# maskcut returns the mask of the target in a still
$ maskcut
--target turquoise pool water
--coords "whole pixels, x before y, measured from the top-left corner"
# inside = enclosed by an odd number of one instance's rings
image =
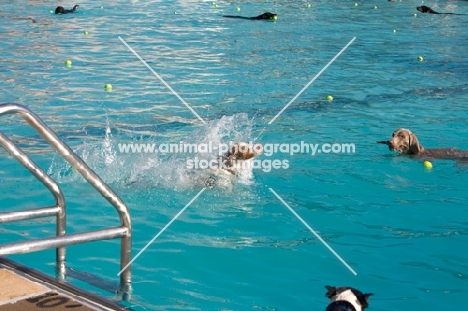
[[[264,144],[354,143],[355,153],[288,154],[279,152],[258,159],[288,161],[288,168],[265,170],[255,169],[247,175],[204,191],[167,230],[136,259],[133,266],[134,310],[325,310],[325,285],[352,286],[372,294],[369,310],[460,310],[468,292],[467,167],[452,161],[435,161],[431,170],[424,169],[422,163],[393,153],[374,141],[387,139],[397,127],[411,128],[425,147],[456,147],[468,150],[468,34],[468,16],[420,14],[415,8],[421,1],[387,2],[313,1],[309,9],[304,1],[219,1],[214,8],[211,1],[80,1],[77,14],[58,16],[50,13],[58,4],[54,1],[3,1],[0,5],[0,78],[1,102],[16,102],[30,107],[67,142],[129,204],[134,226],[134,256],[204,187],[184,166],[186,154],[136,154],[119,152],[121,143],[154,143],[254,141]],[[36,135],[16,118],[3,117],[1,129],[15,138],[49,174],[60,182],[68,203],[68,232],[76,232],[118,224],[116,212],[72,171]],[[4,152],[0,151],[1,210],[37,207],[54,203],[47,191]],[[118,282],[119,262],[119,241],[108,241],[68,247],[68,266],[112,282]],[[50,236],[54,231],[53,221],[44,219],[1,227],[0,242]],[[10,257],[47,273],[54,274],[54,250]],[[352,44],[270,125],[272,118],[354,37]],[[357,276],[333,255],[269,189],[273,190],[351,266]],[[121,39],[137,52],[207,123],[203,123],[122,43]],[[468,13],[467,1],[432,1],[430,6],[441,12]],[[279,14],[276,22],[227,19],[222,14],[255,16],[267,11]],[[113,295],[71,279],[73,283],[112,298]],[[113,84],[112,93],[103,90],[106,83]],[[72,1],[60,5],[72,8]],[[64,66],[68,58],[73,66]]]

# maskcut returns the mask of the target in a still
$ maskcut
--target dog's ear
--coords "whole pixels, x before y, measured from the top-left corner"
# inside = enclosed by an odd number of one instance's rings
[[[367,308],[369,306],[368,297],[374,294],[370,293],[365,293],[367,294],[356,295],[356,296],[360,303],[363,309]]]
[[[409,145],[408,154],[417,155],[422,151],[423,151],[423,147],[420,144],[416,136],[411,132],[408,133],[409,137]]]
[[[328,286],[325,286],[327,290],[326,297],[330,298],[330,299],[336,295],[336,287],[330,286],[326,285]]]

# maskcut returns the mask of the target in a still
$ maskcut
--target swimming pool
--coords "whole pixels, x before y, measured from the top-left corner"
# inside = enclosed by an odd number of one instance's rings
[[[186,154],[138,154],[119,152],[119,143],[197,143],[205,141],[254,140],[264,144],[355,144],[355,153],[290,154],[277,152],[260,160],[288,160],[289,167],[269,170],[255,169],[253,174],[229,186],[205,190],[162,235],[136,259],[133,265],[134,310],[323,310],[327,304],[324,285],[352,286],[375,294],[370,299],[370,310],[456,310],[464,303],[467,281],[467,168],[452,161],[436,161],[432,170],[425,170],[420,162],[393,154],[374,141],[388,138],[397,127],[411,128],[425,147],[453,147],[467,149],[468,56],[466,52],[468,19],[463,16],[425,15],[414,10],[420,1],[364,3],[355,6],[353,1],[314,1],[309,9],[303,1],[254,1],[218,2],[215,8],[210,1],[81,1],[77,14],[58,16],[48,13],[56,7],[55,1],[5,1],[0,4],[0,76],[1,102],[18,102],[31,108],[87,161],[130,207],[134,227],[133,246],[135,256],[201,189],[178,164],[185,162]],[[51,152],[41,139],[14,118],[2,118],[2,130],[20,140],[24,149],[34,151],[33,158],[61,183],[68,203],[68,232],[75,232],[114,225],[118,219],[111,207]],[[2,196],[0,206],[5,210],[47,205],[53,202],[47,192],[2,150],[0,176]],[[108,280],[118,281],[118,240],[68,247],[68,265]],[[54,232],[53,220],[39,220],[1,227],[1,242],[48,236]],[[54,251],[47,251],[10,257],[49,274],[54,274]],[[269,189],[274,191],[347,262],[357,275],[352,274]],[[353,42],[274,122],[268,124],[338,52],[355,37]],[[203,124],[124,44],[123,40],[207,122]],[[436,1],[430,5],[438,11],[468,13],[467,3],[456,1]],[[254,16],[267,11],[279,14],[276,22],[223,19],[222,14]],[[112,93],[103,89],[108,83],[113,85]],[[64,66],[67,59],[72,61],[72,67]],[[70,9],[74,3],[61,3]]]

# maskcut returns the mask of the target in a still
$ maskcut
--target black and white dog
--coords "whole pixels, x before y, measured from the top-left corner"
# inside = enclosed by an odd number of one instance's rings
[[[325,311],[361,311],[368,307],[368,297],[374,294],[364,294],[360,291],[351,287],[338,287],[326,286],[327,290],[326,297],[330,298],[330,302]]]

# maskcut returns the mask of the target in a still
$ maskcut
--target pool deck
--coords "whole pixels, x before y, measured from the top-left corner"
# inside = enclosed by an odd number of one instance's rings
[[[111,301],[106,299],[84,291],[67,283],[59,282],[55,279],[40,272],[18,264],[6,258],[0,257],[0,311],[47,310],[57,311],[64,310],[90,311],[97,310],[129,310]]]

